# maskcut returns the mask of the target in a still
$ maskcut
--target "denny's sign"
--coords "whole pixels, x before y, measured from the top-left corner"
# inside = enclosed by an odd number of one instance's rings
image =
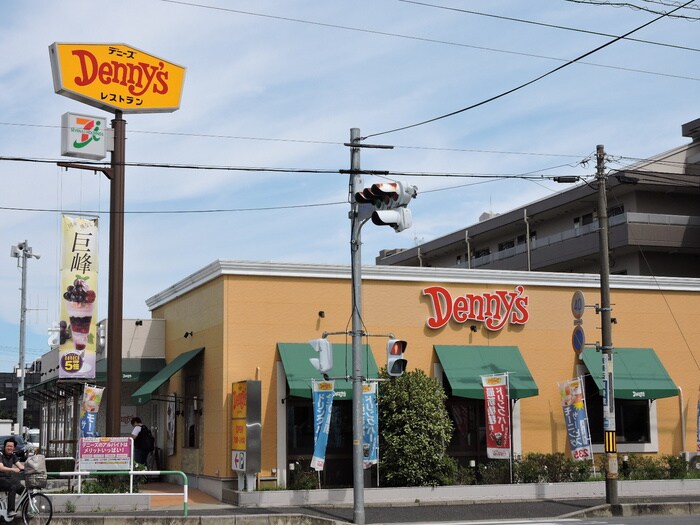
[[[530,317],[527,309],[529,302],[528,296],[524,295],[524,286],[516,286],[514,291],[498,290],[481,294],[468,293],[460,295],[453,294],[442,286],[433,286],[423,289],[423,295],[429,297],[433,315],[425,322],[430,329],[439,329],[445,326],[450,320],[461,324],[470,321],[483,322],[488,329],[494,331],[501,330],[506,324],[525,325]]]
[[[65,96],[108,111],[120,110],[125,113],[173,112],[179,108],[185,72],[184,68],[124,44],[80,44],[54,43],[49,47],[55,92]]]

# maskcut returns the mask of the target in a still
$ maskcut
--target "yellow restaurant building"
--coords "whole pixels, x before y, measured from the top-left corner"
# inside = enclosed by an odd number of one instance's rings
[[[308,468],[313,446],[313,419],[311,409],[311,380],[321,376],[308,362],[314,353],[307,341],[328,332],[350,331],[351,307],[350,267],[340,266],[262,263],[218,260],[147,300],[153,319],[165,320],[165,368],[131,394],[131,401],[159,431],[158,442],[165,452],[163,467],[187,472],[192,484],[220,498],[224,488],[236,488],[236,473],[232,468],[233,428],[232,384],[244,381],[260,381],[260,477],[286,487],[293,469]],[[515,454],[569,452],[558,383],[576,376],[584,376],[595,453],[602,453],[601,355],[594,346],[600,339],[600,319],[595,307],[600,300],[598,275],[402,267],[364,267],[362,273],[362,319],[366,333],[390,334],[407,341],[408,370],[419,369],[441,382],[449,396],[448,406],[457,430],[449,451],[463,464],[485,461],[483,397],[479,375],[509,371],[513,404],[513,445]],[[679,454],[696,450],[698,387],[700,383],[700,279],[612,276],[611,284],[618,453]],[[324,487],[351,485],[351,387],[338,380],[326,462],[322,478]],[[386,337],[367,337],[362,368],[370,378],[386,363]],[[349,376],[351,338],[343,334],[329,336],[334,348],[334,366],[330,376]],[[586,308],[582,319],[586,348],[578,354],[573,348],[574,318],[571,299],[577,290],[584,292]]]

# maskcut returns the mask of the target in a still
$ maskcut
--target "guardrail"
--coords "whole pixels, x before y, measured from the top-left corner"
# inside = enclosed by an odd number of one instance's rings
[[[47,476],[70,477],[78,477],[78,494],[82,494],[82,481],[83,477],[91,477],[103,475],[129,475],[130,480],[129,485],[129,494],[133,493],[133,483],[135,475],[152,475],[152,476],[165,474],[172,475],[181,475],[183,479],[183,516],[188,517],[188,479],[186,474],[182,471],[164,470],[153,470],[155,471],[141,470],[137,471],[131,470],[129,471],[120,470],[116,471],[84,471],[62,472],[47,472]],[[151,493],[148,495],[181,495],[177,492],[175,493]]]

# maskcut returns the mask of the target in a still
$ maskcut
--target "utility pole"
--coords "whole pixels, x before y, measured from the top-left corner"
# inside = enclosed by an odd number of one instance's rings
[[[350,134],[351,160],[350,179],[350,193],[351,209],[350,213],[351,227],[351,268],[352,292],[352,422],[353,507],[353,523],[360,525],[365,525],[363,454],[362,446],[363,438],[362,374],[362,354],[361,349],[362,341],[361,300],[361,234],[362,220],[360,216],[360,207],[355,198],[355,194],[361,186],[360,163],[360,129],[351,127]]]
[[[610,289],[610,278],[607,205],[604,145],[597,145],[596,154],[597,161],[596,172],[598,187],[598,211],[600,258],[600,280],[601,302],[599,312],[601,316],[602,358],[603,386],[604,386],[603,399],[604,437],[606,460],[606,503],[613,505],[618,504],[618,462],[616,444],[616,430],[613,373],[613,352]]]
[[[26,240],[19,243],[11,248],[11,256],[18,259],[18,265],[21,265],[21,296],[20,319],[19,354],[18,373],[17,415],[16,416],[18,434],[22,435],[24,424],[23,420],[24,404],[24,396],[19,394],[25,389],[25,355],[26,313],[27,260],[32,257],[37,259],[41,258],[39,254],[34,254],[32,249]]]

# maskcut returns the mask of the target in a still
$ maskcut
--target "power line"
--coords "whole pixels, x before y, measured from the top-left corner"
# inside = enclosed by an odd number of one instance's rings
[[[511,17],[445,6],[412,0],[397,0],[400,2],[445,10],[458,12],[508,21],[562,30],[612,38],[616,37],[617,35],[589,30],[558,25]],[[696,52],[700,52],[700,49],[677,45],[646,40],[633,38],[625,38],[625,40],[665,47],[673,48]]]
[[[449,113],[413,124],[365,136],[362,140],[369,138],[405,130],[417,127],[453,116],[476,108],[509,95],[541,80],[601,50],[669,15],[663,14],[652,20],[602,45],[597,47],[562,65],[518,86],[482,101]],[[674,12],[683,7],[681,6],[670,12]],[[685,6],[695,1],[690,0]]]
[[[688,15],[672,15],[676,10],[689,6],[685,4],[678,7],[667,13],[637,5],[629,2],[617,2],[593,0],[564,0],[572,3],[587,4],[599,6],[606,6],[620,8],[624,7],[636,10],[648,12],[654,14],[662,14],[673,18],[684,19],[691,21],[695,21],[700,20],[700,18],[687,16]],[[678,6],[678,4],[674,3],[667,4],[662,2],[655,2],[668,7],[674,6]]]
[[[159,0],[169,3],[246,15],[304,24],[342,30],[410,40],[435,44],[453,46],[498,53],[563,62],[568,66],[570,62],[566,59],[516,51],[506,50],[436,39],[368,29],[320,22],[240,10],[177,0]],[[695,81],[700,81],[700,78],[656,72],[645,70],[600,64],[576,60],[578,64],[590,66],[637,73]],[[624,38],[632,33],[628,33],[619,38]]]
[[[310,139],[298,139],[267,137],[240,136],[234,135],[176,132],[130,129],[128,133],[135,133],[181,137],[208,138],[235,140],[278,142],[340,146],[344,146],[345,142],[338,142]],[[394,149],[401,149],[435,151],[458,152],[477,153],[503,155],[558,157],[579,158],[585,156],[581,154],[565,153],[525,152],[466,148],[455,148],[412,145],[393,145]],[[52,125],[6,122],[0,122],[0,126],[34,127],[39,128],[62,129],[61,125]]]

